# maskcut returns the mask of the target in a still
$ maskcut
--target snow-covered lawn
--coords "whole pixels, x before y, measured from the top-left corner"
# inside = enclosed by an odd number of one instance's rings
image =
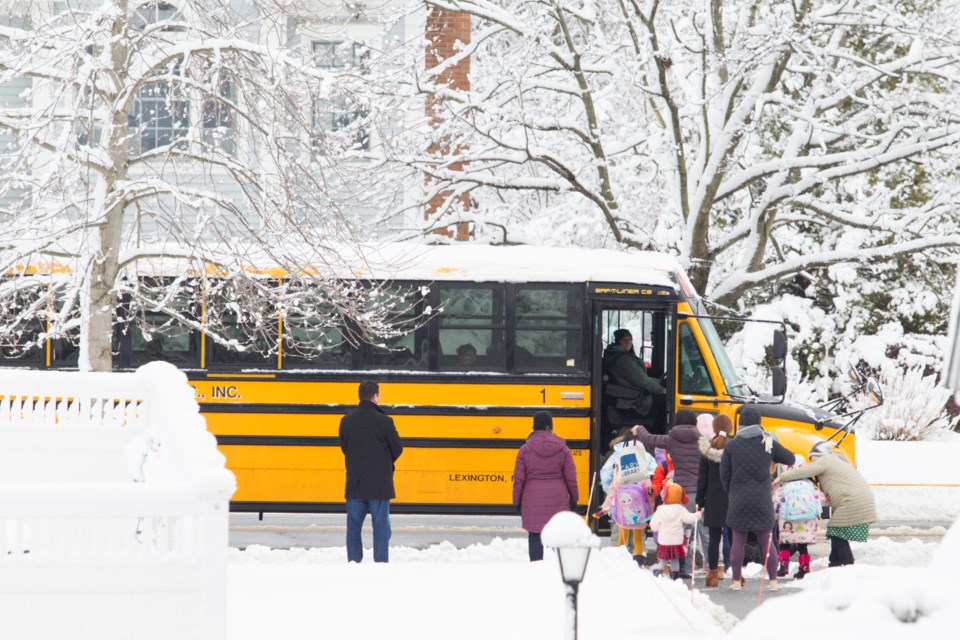
[[[229,566],[229,640],[259,640],[264,637],[297,638],[319,634],[329,638],[446,640],[563,638],[563,592],[556,559],[548,549],[544,563],[528,563],[525,539],[495,540],[490,544],[458,549],[446,542],[423,550],[391,548],[391,563],[347,565],[343,548],[272,550],[261,546],[231,551]],[[774,628],[790,637],[843,637],[831,627],[874,640],[888,638],[949,637],[945,630],[960,628],[960,611],[943,606],[960,593],[942,558],[953,561],[953,575],[959,574],[960,528],[954,527],[947,536],[954,548],[952,555],[937,542],[879,537],[853,548],[859,564],[846,569],[816,570],[804,582],[787,583],[795,595],[770,599],[739,624],[700,592],[690,592],[686,584],[654,578],[649,571],[639,570],[624,549],[606,547],[593,554],[580,593],[580,640],[599,640],[614,637],[721,638],[731,629],[734,638],[765,638]],[[799,624],[801,620],[816,620],[813,627]],[[898,623],[894,611],[909,621]],[[746,575],[756,576],[753,564]]]
[[[376,565],[367,555],[361,565],[347,565],[343,548],[278,551],[256,546],[243,551],[232,550],[229,565],[229,640],[314,637],[367,639],[468,640],[563,638],[564,592],[555,555],[548,549],[543,563],[528,563],[525,539],[495,540],[490,545],[475,545],[459,550],[447,542],[424,550],[392,547],[390,565]],[[692,594],[684,584],[654,578],[650,572],[639,570],[624,548],[604,548],[591,555],[585,580],[580,589],[580,640],[616,637],[651,637],[648,633],[669,633],[671,638],[709,638],[722,636],[723,611],[700,593]]]

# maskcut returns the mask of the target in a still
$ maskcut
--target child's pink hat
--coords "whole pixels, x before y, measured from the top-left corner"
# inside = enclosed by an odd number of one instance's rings
[[[706,413],[700,413],[697,418],[697,428],[700,435],[709,438],[713,438],[714,434],[714,431],[712,426],[714,417],[713,415]]]

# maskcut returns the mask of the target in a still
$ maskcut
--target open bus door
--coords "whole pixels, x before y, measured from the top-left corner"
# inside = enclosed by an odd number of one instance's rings
[[[593,413],[598,429],[597,446],[602,457],[608,451],[610,441],[621,428],[642,424],[652,433],[665,433],[672,421],[674,403],[672,384],[673,341],[674,311],[669,305],[631,305],[594,302],[594,358],[593,395],[595,399]],[[658,382],[667,390],[663,398],[657,398],[650,410],[638,410],[639,401],[643,394],[635,389],[621,385],[605,371],[604,354],[617,347],[614,333],[619,329],[626,329],[631,333],[633,350],[650,379]]]
[[[610,300],[595,300],[592,304],[592,408],[592,458],[595,462],[591,475],[596,480],[593,490],[596,495],[590,508],[595,513],[604,498],[599,473],[610,452],[612,439],[621,428],[643,423],[653,433],[665,433],[672,421],[675,402],[671,380],[674,376],[672,371],[675,317],[675,306],[660,301]],[[666,392],[653,411],[643,415],[635,411],[627,389],[620,393],[604,369],[604,353],[616,343],[613,333],[619,329],[626,329],[631,332],[634,352],[640,359],[649,378],[663,382]],[[597,533],[609,532],[609,523],[603,518],[594,522]]]

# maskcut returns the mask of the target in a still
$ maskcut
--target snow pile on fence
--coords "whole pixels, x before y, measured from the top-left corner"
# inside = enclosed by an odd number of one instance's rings
[[[0,619],[21,638],[176,639],[186,638],[223,639],[226,632],[226,560],[229,502],[236,484],[201,416],[185,376],[168,363],[151,363],[130,374],[0,370]]]

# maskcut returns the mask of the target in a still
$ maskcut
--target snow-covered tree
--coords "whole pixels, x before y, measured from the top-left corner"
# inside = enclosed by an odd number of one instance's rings
[[[56,336],[78,341],[81,368],[110,369],[114,323],[139,322],[147,340],[153,332],[189,327],[230,348],[277,351],[277,313],[287,319],[286,349],[323,349],[323,327],[349,319],[359,337],[390,335],[407,298],[344,280],[373,257],[361,250],[349,212],[354,206],[377,211],[397,210],[402,187],[377,150],[393,132],[396,113],[384,111],[370,96],[384,92],[397,80],[394,63],[385,63],[392,24],[368,21],[368,30],[378,31],[375,45],[343,38],[334,5],[256,0],[0,0],[0,71],[0,301],[4,347]],[[309,47],[297,31],[314,20],[312,28],[330,34]]]
[[[821,0],[503,0],[425,0],[428,5],[473,16],[473,37],[449,63],[471,56],[471,91],[455,91],[434,81],[444,67],[427,72],[418,84],[424,92],[442,99],[445,115],[434,135],[457,154],[409,157],[427,175],[436,193],[449,193],[449,214],[472,223],[476,237],[496,242],[545,242],[661,249],[681,255],[697,288],[725,305],[740,303],[745,295],[798,276],[803,278],[835,264],[906,260],[921,252],[934,261],[955,260],[960,240],[956,203],[960,190],[956,165],[960,126],[960,7],[955,0],[825,2]],[[473,200],[469,214],[452,205],[466,194]]]
[[[952,393],[937,383],[937,375],[924,373],[924,367],[917,366],[906,369],[894,366],[886,366],[879,380],[885,397],[882,407],[866,412],[857,431],[875,440],[921,440],[933,438],[956,427],[959,418],[950,416],[944,407]]]

